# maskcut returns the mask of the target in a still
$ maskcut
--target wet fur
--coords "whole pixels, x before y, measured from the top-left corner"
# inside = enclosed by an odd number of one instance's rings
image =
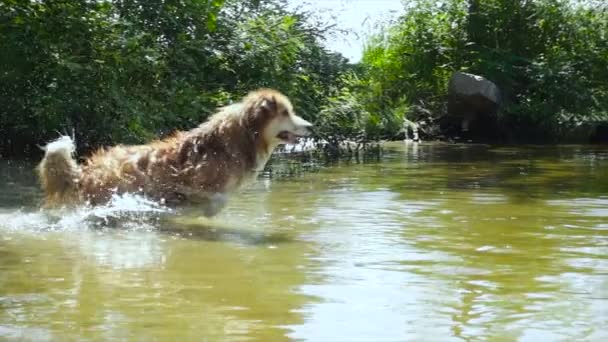
[[[223,207],[227,195],[255,177],[257,172],[263,168],[278,143],[265,133],[267,126],[283,113],[294,113],[288,98],[273,90],[263,89],[251,93],[239,103],[222,108],[206,122],[189,131],[179,132],[170,137],[144,145],[128,146],[121,145],[97,151],[80,166],[73,160],[74,145],[67,136],[47,145],[45,156],[38,167],[38,172],[45,195],[45,207],[53,207],[86,202],[94,205],[106,203],[116,193],[138,193],[168,204],[179,204],[183,202],[199,203],[203,208],[205,216],[212,216]]]

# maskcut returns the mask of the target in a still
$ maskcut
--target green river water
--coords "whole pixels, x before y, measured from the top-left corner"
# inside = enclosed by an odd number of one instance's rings
[[[171,212],[145,200],[126,196],[105,207],[49,213],[36,210],[38,194],[31,163],[0,161],[0,340],[13,341],[404,341],[608,341],[608,147],[583,146],[501,147],[495,146],[392,143],[381,158],[361,163],[344,161],[318,167],[286,177],[262,178],[246,191],[233,197],[225,211],[212,220],[203,220],[190,213]],[[275,170],[285,164],[274,161]]]

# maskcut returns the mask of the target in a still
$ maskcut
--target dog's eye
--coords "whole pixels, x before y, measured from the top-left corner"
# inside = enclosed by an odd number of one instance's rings
[[[288,116],[289,114],[290,113],[286,110],[282,110],[281,113],[282,116]]]

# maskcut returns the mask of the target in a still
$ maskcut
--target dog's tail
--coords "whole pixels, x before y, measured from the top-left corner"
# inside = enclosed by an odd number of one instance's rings
[[[75,145],[73,140],[68,136],[62,136],[43,147],[45,154],[37,168],[38,174],[45,196],[45,204],[48,208],[72,203],[78,200],[79,195],[78,190],[78,181],[81,171],[76,161],[73,156],[75,152]]]

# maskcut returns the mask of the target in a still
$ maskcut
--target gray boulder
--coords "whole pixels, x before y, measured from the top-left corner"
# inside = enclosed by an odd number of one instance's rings
[[[481,76],[460,72],[455,72],[450,80],[448,91],[448,117],[450,117],[452,123],[458,123],[461,133],[470,133],[471,135],[488,134],[491,127],[487,127],[495,124],[496,120],[496,114],[499,108],[500,100],[500,90],[494,83]]]

